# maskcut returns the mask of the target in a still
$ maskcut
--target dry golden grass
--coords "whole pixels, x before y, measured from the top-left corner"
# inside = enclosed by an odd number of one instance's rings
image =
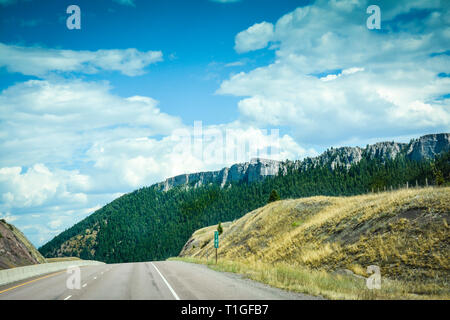
[[[367,277],[366,268],[370,265],[380,266],[385,289],[396,293],[391,295],[382,294],[383,297],[412,298],[449,297],[450,262],[449,229],[448,223],[450,202],[450,187],[401,190],[397,191],[349,197],[316,197],[275,202],[253,211],[238,220],[224,225],[224,232],[221,236],[219,253],[221,261],[236,264],[240,270],[254,270],[260,279],[276,286],[279,272],[301,276],[294,270],[307,270],[306,274],[311,274],[311,270],[318,273],[316,280],[323,278],[322,271],[329,275],[335,270],[348,269],[358,275]],[[196,231],[179,256],[205,261],[206,257],[213,257],[213,233],[217,226],[212,226]],[[379,298],[382,290],[342,294],[329,289],[310,289],[330,298]],[[286,280],[281,282],[280,286],[294,290],[304,289],[304,285],[294,284]]]
[[[447,289],[433,284],[419,284],[401,281],[397,281],[383,278],[381,289],[377,290],[369,290],[366,285],[365,279],[345,274],[333,273],[318,269],[310,269],[305,267],[292,265],[285,263],[268,264],[263,262],[236,261],[220,258],[217,265],[213,258],[205,259],[183,257],[169,258],[169,260],[178,260],[186,262],[202,264],[208,265],[211,269],[224,272],[231,272],[240,274],[247,278],[264,283],[279,288],[287,290],[316,296],[320,296],[329,299],[339,299],[354,300],[361,299],[365,300],[372,299],[394,299],[398,300],[411,299],[450,299],[449,293]]]
[[[57,258],[48,258],[46,259],[48,263],[58,262],[73,261],[81,260],[80,258],[76,257],[59,257]]]

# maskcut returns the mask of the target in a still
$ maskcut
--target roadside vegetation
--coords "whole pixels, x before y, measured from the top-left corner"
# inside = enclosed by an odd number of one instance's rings
[[[77,257],[60,257],[58,258],[47,258],[47,263],[61,262],[72,261],[77,261],[81,259]]]
[[[247,277],[276,287],[333,299],[450,299],[449,222],[450,202],[450,187],[430,187],[409,189],[347,197],[329,197],[321,196],[272,202],[247,214],[236,221],[221,224],[224,230],[220,237],[219,264],[213,266],[213,232],[218,226],[212,226],[196,231],[186,244],[180,254],[181,259],[191,262],[207,264],[216,270],[240,273]],[[380,267],[382,280],[381,290],[366,288],[367,268],[370,264]]]

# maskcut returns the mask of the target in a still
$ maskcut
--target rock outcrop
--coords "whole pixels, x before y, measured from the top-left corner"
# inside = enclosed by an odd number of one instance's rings
[[[425,158],[429,159],[433,158],[438,154],[450,151],[450,133],[445,133],[443,134],[432,134],[423,136],[410,142],[407,148],[407,157],[413,160],[419,161]]]
[[[429,134],[413,140],[409,143],[385,142],[381,142],[366,146],[365,148],[357,147],[348,147],[332,148],[327,150],[319,156],[311,158],[309,157],[302,160],[288,161],[283,162],[274,160],[262,159],[253,159],[249,162],[236,164],[218,171],[202,172],[175,176],[155,185],[158,190],[167,191],[176,186],[197,187],[205,185],[214,184],[220,185],[222,188],[231,183],[240,182],[246,182],[250,183],[263,180],[267,177],[274,176],[280,173],[286,173],[288,166],[298,170],[306,170],[309,168],[317,166],[327,166],[331,169],[343,166],[347,168],[364,158],[371,159],[390,160],[394,159],[399,155],[403,155],[408,159],[418,161],[425,159],[431,159],[440,153],[450,151],[450,133],[442,133],[440,134]]]
[[[217,184],[223,187],[228,184],[242,181],[251,183],[252,182],[263,180],[265,177],[277,175],[280,167],[280,161],[263,159],[253,159],[249,162],[236,164],[218,171],[202,172],[197,173],[180,175],[167,179],[163,182],[156,184],[157,188],[163,191],[167,191],[174,187],[182,185],[189,187],[197,187],[212,184]]]
[[[21,232],[15,227],[4,220],[0,220],[0,270],[5,269],[33,264],[46,263],[45,259]]]

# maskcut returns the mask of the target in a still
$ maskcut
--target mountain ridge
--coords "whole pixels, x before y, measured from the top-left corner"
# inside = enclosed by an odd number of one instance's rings
[[[408,143],[390,142],[378,142],[374,144],[368,145],[364,148],[358,147],[341,147],[328,149],[317,157],[307,157],[302,160],[288,160],[282,161],[258,158],[254,158],[249,162],[239,163],[214,171],[206,171],[187,174],[183,174],[168,178],[164,181],[155,184],[157,189],[163,191],[167,191],[178,186],[197,187],[213,183],[218,183],[222,188],[230,183],[244,181],[250,183],[262,180],[269,176],[274,176],[280,173],[286,174],[287,167],[291,166],[295,169],[306,169],[312,166],[321,165],[329,165],[332,170],[337,166],[343,166],[349,167],[353,164],[357,163],[364,157],[371,159],[393,160],[400,154],[404,154],[406,158],[417,161],[425,159],[433,159],[436,155],[450,150],[450,133],[439,133],[437,134],[428,134],[412,140]]]

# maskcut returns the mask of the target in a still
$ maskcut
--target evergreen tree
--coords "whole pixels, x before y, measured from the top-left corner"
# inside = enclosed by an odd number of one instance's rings
[[[270,194],[270,196],[268,202],[269,203],[280,200],[280,196],[279,195],[275,189],[273,189]]]
[[[222,223],[219,223],[217,229],[217,230],[220,236],[223,232],[223,228],[221,224]]]

